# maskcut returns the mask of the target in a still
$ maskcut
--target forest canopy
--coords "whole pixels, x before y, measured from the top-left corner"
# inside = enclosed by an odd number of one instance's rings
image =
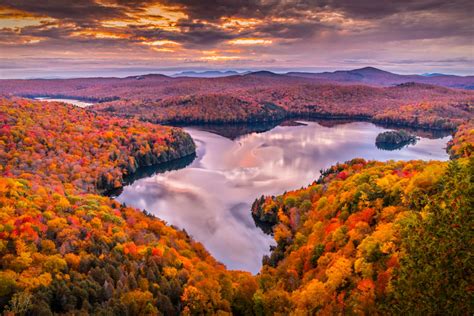
[[[162,315],[233,314],[237,315],[378,314],[404,314],[419,311],[428,314],[469,314],[473,313],[472,274],[473,179],[474,171],[473,144],[474,126],[471,121],[464,121],[448,145],[452,160],[448,162],[400,161],[379,162],[354,159],[323,171],[320,179],[303,189],[257,199],[252,208],[255,219],[269,225],[277,244],[270,256],[263,258],[263,266],[257,277],[245,272],[229,271],[185,232],[170,226],[146,212],[128,207],[100,194],[107,188],[121,187],[124,177],[140,167],[192,154],[195,150],[193,140],[180,129],[145,123],[132,118],[120,118],[58,103],[40,102],[16,98],[3,98],[0,102],[0,308],[5,313],[39,315],[66,314]]]
[[[300,117],[356,118],[381,123],[389,123],[420,128],[453,129],[466,120],[473,117],[474,92],[469,90],[453,89],[423,83],[405,82],[392,86],[372,86],[353,83],[344,83],[296,76],[282,75],[262,71],[249,74],[219,78],[173,78],[161,75],[150,75],[121,78],[97,78],[42,80],[2,80],[0,87],[0,93],[30,97],[54,97],[78,99],[96,103],[93,107],[97,111],[124,117],[134,117],[156,123],[223,123],[279,121],[285,118]]]

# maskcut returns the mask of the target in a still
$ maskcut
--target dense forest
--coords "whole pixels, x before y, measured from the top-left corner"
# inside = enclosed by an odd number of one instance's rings
[[[467,118],[473,116],[474,91],[453,89],[421,83],[403,82],[397,85],[385,87],[364,85],[356,83],[344,84],[294,76],[278,75],[268,72],[257,72],[245,75],[220,78],[173,78],[160,75],[151,75],[122,78],[97,78],[53,80],[2,80],[0,87],[0,93],[29,97],[37,96],[67,97],[96,102],[93,108],[98,111],[124,117],[133,116],[140,119],[156,123],[226,123],[249,122],[268,122],[294,117],[320,117],[365,119],[380,123],[389,123],[407,126],[442,129],[453,129]]]
[[[0,254],[1,258],[0,285],[0,304],[4,310],[17,314],[48,315],[55,313],[89,313],[115,315],[176,315],[181,312],[199,314],[205,311],[211,313],[219,311],[245,311],[252,308],[252,296],[257,284],[249,273],[229,272],[209,255],[202,245],[195,242],[184,232],[168,226],[152,216],[122,205],[108,198],[90,194],[63,194],[47,186],[17,178],[0,178]]]
[[[139,315],[218,315],[409,314],[415,311],[425,314],[472,314],[474,310],[472,288],[472,227],[474,159],[473,152],[474,123],[466,120],[471,112],[470,104],[412,106],[400,113],[427,113],[439,120],[442,116],[452,127],[463,121],[449,146],[451,162],[380,162],[357,159],[323,170],[320,179],[307,187],[275,197],[261,197],[253,204],[252,211],[257,222],[270,226],[277,245],[269,256],[264,258],[261,272],[256,277],[246,272],[229,271],[209,255],[202,245],[181,231],[145,212],[122,205],[110,198],[99,195],[107,189],[121,186],[124,177],[134,172],[136,168],[192,154],[195,146],[190,137],[180,129],[160,126],[130,118],[120,118],[58,103],[39,102],[7,97],[0,101],[0,310],[8,314],[45,315],[64,314]],[[458,95],[457,91],[445,89],[446,99]],[[445,88],[427,88],[430,94]],[[413,88],[395,87],[395,91]],[[350,101],[343,92],[340,98]],[[266,109],[277,111],[271,104]],[[458,92],[463,98],[470,95]]]
[[[17,314],[47,315],[66,312],[123,315],[173,315],[181,313],[196,314],[221,311],[243,313],[252,309],[252,297],[257,285],[249,273],[229,272],[209,255],[202,245],[192,240],[184,231],[180,231],[146,213],[124,206],[109,198],[97,195],[105,186],[119,187],[124,176],[139,167],[180,157],[194,152],[194,144],[189,135],[178,129],[104,116],[60,103],[36,102],[30,100],[3,98],[0,104],[1,131],[0,226],[0,309]]]
[[[60,103],[38,102],[15,98],[11,99],[3,98],[0,102],[0,134],[2,142],[0,149],[0,170],[4,175],[32,180],[56,186],[71,186],[87,192],[101,191],[120,187],[125,176],[136,171],[137,167],[148,166],[182,157],[194,153],[195,145],[191,137],[180,129],[167,127],[102,115]]]
[[[384,163],[357,159],[331,167],[317,182],[306,188],[275,197],[262,197],[255,202],[252,210],[257,221],[273,225],[273,232],[277,245],[269,257],[264,258],[264,265],[258,279],[260,286],[254,297],[256,310],[268,315],[277,313],[303,315],[319,313],[324,315],[341,314],[397,314],[402,315],[416,313],[431,315],[445,314],[468,315],[474,311],[472,289],[474,263],[471,256],[474,192],[474,159],[454,160],[450,163],[417,161]]]

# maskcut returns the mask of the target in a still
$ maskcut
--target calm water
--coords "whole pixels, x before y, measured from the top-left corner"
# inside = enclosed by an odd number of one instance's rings
[[[243,135],[232,140],[212,133],[194,128],[186,128],[197,144],[197,158],[185,168],[153,175],[140,179],[125,187],[117,199],[127,204],[141,209],[145,209],[179,228],[183,228],[197,240],[203,243],[212,255],[232,269],[246,270],[255,273],[260,269],[262,256],[269,253],[269,246],[274,243],[272,237],[263,233],[254,223],[250,211],[250,207],[255,198],[265,195],[275,195],[310,184],[319,177],[319,170],[339,162],[343,162],[356,157],[381,160],[408,160],[412,159],[435,160],[447,160],[448,156],[445,151],[446,144],[450,137],[431,139],[423,137],[416,144],[395,151],[386,151],[375,148],[375,139],[378,133],[387,130],[369,123],[359,122],[326,127],[314,122],[305,122],[307,126],[279,126],[267,132]]]
[[[37,97],[36,100],[46,101],[53,102],[61,102],[71,104],[75,106],[83,108],[93,105],[93,103],[89,103],[78,100],[73,99],[59,98],[51,98],[41,97]]]

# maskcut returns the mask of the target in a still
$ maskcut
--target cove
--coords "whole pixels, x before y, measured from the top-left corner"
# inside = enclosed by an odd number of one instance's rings
[[[250,210],[253,201],[263,195],[275,195],[306,186],[319,178],[320,171],[338,162],[342,162],[358,157],[370,160],[447,160],[446,144],[452,136],[416,132],[419,138],[416,144],[390,151],[376,148],[375,141],[377,135],[387,129],[368,122],[352,122],[341,124],[325,121],[312,122],[305,121],[300,124],[283,124],[266,131],[252,132],[239,136],[225,137],[229,132],[215,130],[211,132],[195,127],[185,127],[186,131],[191,134],[197,146],[196,157],[182,160],[161,168],[147,169],[136,175],[116,196],[117,201],[149,212],[177,227],[185,229],[194,239],[202,243],[213,256],[229,268],[257,273],[261,266],[262,257],[267,254],[274,243],[272,236],[266,234],[254,224]]]
[[[75,106],[83,108],[93,105],[93,103],[90,103],[82,101],[76,99],[62,98],[58,98],[40,97],[36,97],[33,99],[37,100],[51,102],[61,102],[71,104]]]

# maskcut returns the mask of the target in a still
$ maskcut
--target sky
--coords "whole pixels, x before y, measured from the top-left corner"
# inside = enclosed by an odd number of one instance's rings
[[[282,72],[297,70],[314,72],[349,69],[371,66],[402,74],[435,72],[465,75],[474,75],[474,1],[470,0],[260,0],[157,0],[0,0],[0,78],[35,78],[113,76],[123,76],[148,73],[172,74],[184,70],[267,70]]]

